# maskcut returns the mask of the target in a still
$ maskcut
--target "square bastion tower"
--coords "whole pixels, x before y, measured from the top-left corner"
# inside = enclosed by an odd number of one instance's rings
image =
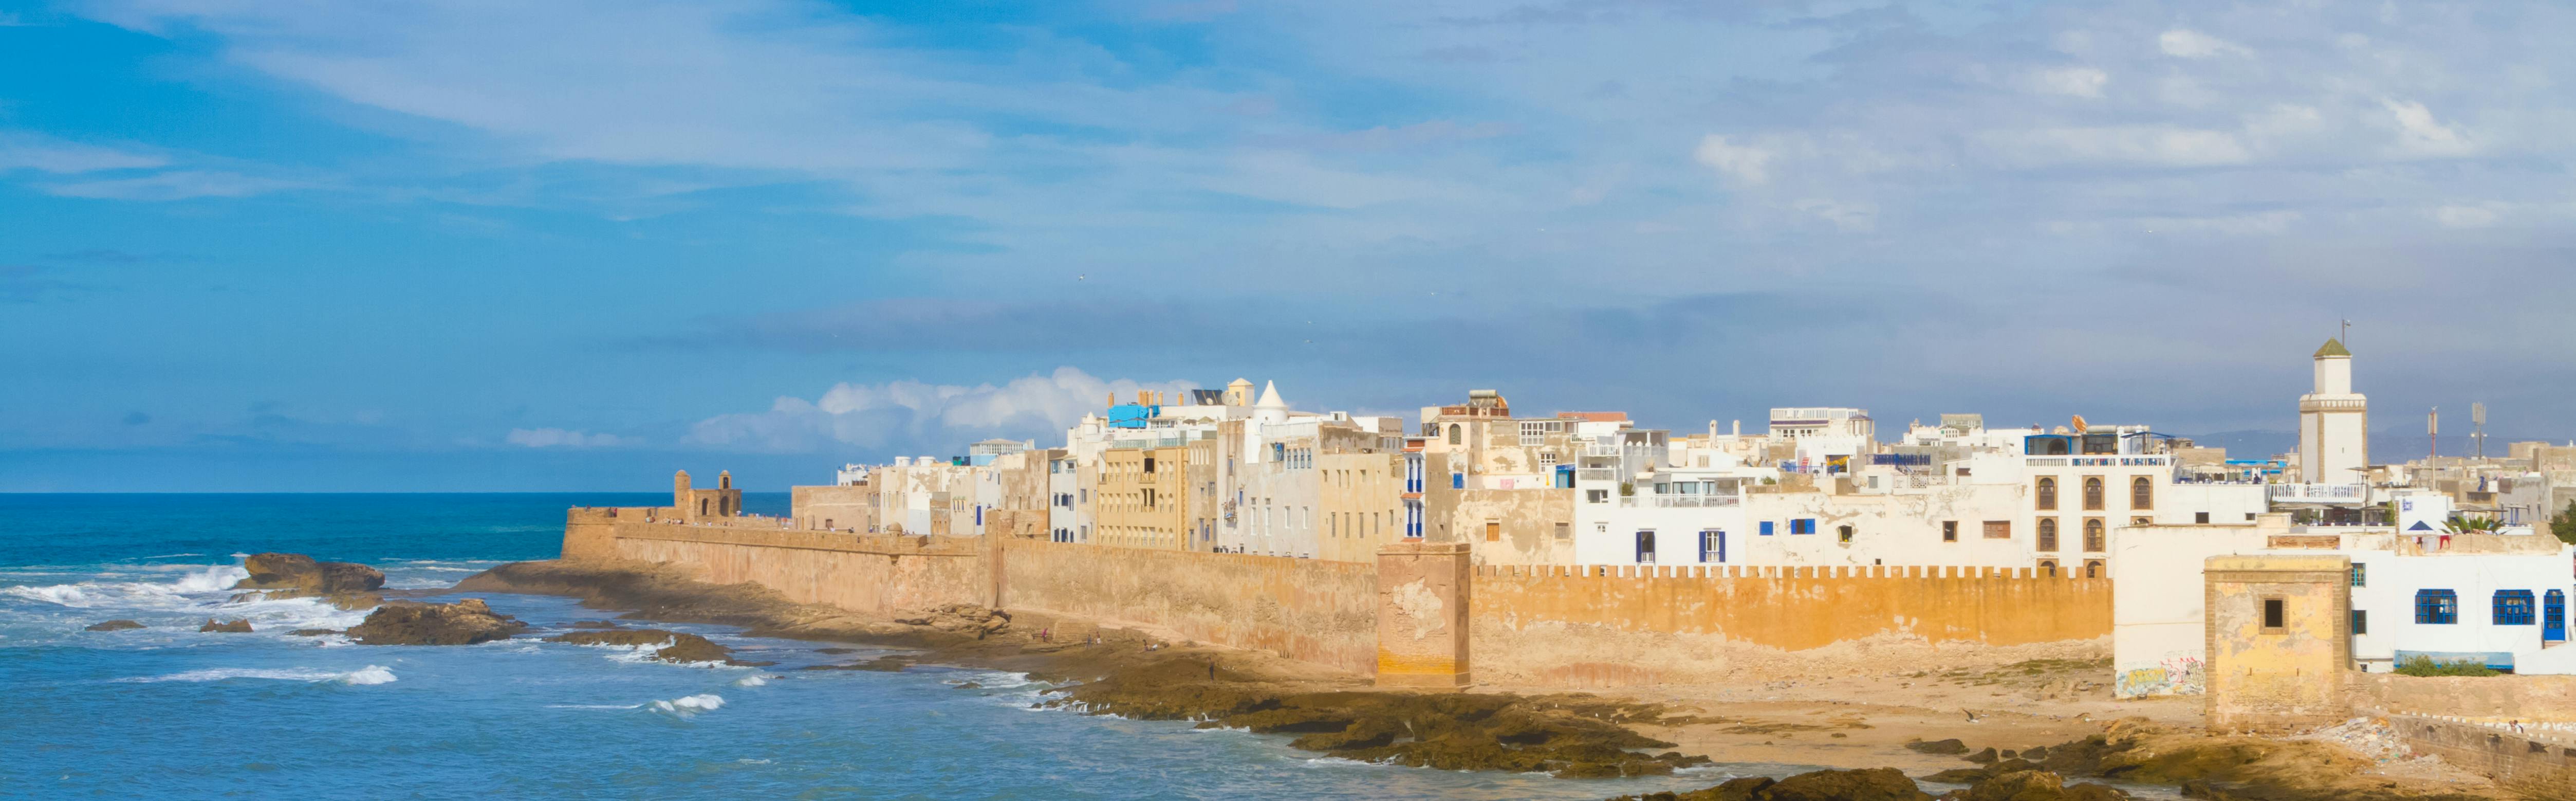
[[[2300,434],[2299,447],[2301,482],[2309,484],[2353,484],[2366,480],[2362,472],[2368,465],[2368,425],[2366,397],[2352,390],[2351,354],[2339,340],[2330,338],[2314,353],[2314,390],[2300,398]]]

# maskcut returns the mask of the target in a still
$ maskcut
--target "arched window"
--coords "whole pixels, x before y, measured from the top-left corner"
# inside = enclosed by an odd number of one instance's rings
[[[2101,560],[2086,560],[2083,566],[2084,578],[2101,578],[2105,565]]]
[[[2058,577],[2058,563],[2054,560],[2043,559],[2038,562],[2038,569],[2043,576],[2053,578]]]
[[[2105,491],[2103,479],[2097,476],[2085,477],[2083,484],[2084,506],[2085,510],[2100,510],[2104,508],[2105,500]]]
[[[2038,522],[2038,550],[2046,552],[2053,552],[2059,550],[2059,525],[2056,518],[2040,518]]]
[[[2057,508],[2057,481],[2052,477],[2041,477],[2037,479],[2035,492],[2036,508],[2040,510],[2053,510]]]
[[[1453,423],[1449,428],[1447,436],[1447,442],[1451,445],[1458,445],[1463,443],[1463,426]]]
[[[707,516],[710,504],[709,499],[702,498],[700,501],[700,508],[698,512],[699,516]]]
[[[2088,552],[2101,552],[2106,550],[2106,542],[2105,527],[2103,521],[2098,518],[2090,518],[2085,521],[2084,530],[2084,549]]]
[[[2133,479],[2131,489],[2131,505],[2134,510],[2147,510],[2153,508],[2153,482],[2147,477],[2141,476]]]

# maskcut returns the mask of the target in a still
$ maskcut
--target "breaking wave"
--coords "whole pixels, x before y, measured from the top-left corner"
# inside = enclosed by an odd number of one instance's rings
[[[195,603],[188,596],[228,591],[236,583],[248,576],[247,570],[237,565],[219,565],[197,569],[171,583],[90,581],[46,586],[13,586],[0,590],[10,596],[67,607],[84,608],[106,605],[164,608]]]
[[[725,702],[722,697],[714,694],[697,694],[665,701],[655,701],[650,705],[654,711],[685,717],[720,708]]]
[[[381,665],[369,665],[358,670],[343,672],[307,669],[260,669],[226,668],[204,669],[159,676],[128,678],[119,681],[139,683],[178,682],[205,682],[238,679],[256,679],[312,682],[316,683],[335,682],[341,684],[363,686],[390,683],[398,680],[391,670]]]

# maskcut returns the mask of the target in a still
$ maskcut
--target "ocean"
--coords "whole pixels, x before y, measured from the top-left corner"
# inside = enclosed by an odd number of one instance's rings
[[[680,798],[1304,799],[1308,798],[1577,799],[1709,786],[1735,775],[1791,775],[1799,766],[1730,763],[1673,777],[1597,780],[1381,766],[1327,758],[1289,748],[1285,737],[1030,708],[1044,688],[1015,673],[924,666],[898,673],[794,670],[886,653],[820,654],[826,643],[745,637],[728,626],[645,624],[704,635],[772,668],[694,667],[646,661],[634,650],[538,642],[548,629],[614,615],[553,597],[480,595],[537,628],[519,638],[468,647],[361,646],[337,637],[289,637],[293,628],[346,628],[364,617],[307,600],[228,602],[243,554],[276,550],[377,566],[393,588],[437,588],[500,562],[554,557],[568,505],[652,505],[667,494],[186,495],[0,495],[0,645],[0,683],[11,706],[0,726],[0,797]],[[250,634],[197,633],[207,617],[250,619]],[[784,513],[786,494],[747,494],[749,512]],[[84,626],[121,617],[147,624],[142,630],[86,632]]]

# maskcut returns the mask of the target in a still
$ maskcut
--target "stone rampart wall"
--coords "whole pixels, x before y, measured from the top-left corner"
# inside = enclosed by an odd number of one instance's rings
[[[2394,714],[2442,716],[2542,722],[2576,723],[2576,675],[2512,675],[2481,677],[2410,676],[2382,673],[2350,673],[2351,699],[2358,706]]]
[[[1284,657],[1363,674],[1375,671],[1377,608],[1375,564],[1246,555],[1108,547],[1012,539],[1002,545],[1004,607],[1078,616],[1098,621],[1159,627],[1197,641],[1274,653]]]
[[[2104,639],[2111,631],[2111,582],[2106,579],[2033,578],[1983,571],[1890,567],[1769,569],[1670,567],[1637,570],[1485,566],[1474,571],[1470,608],[1477,681],[1515,684],[1604,686],[1718,681],[1737,659],[1768,651],[1804,651],[1858,641],[2009,646]]]
[[[839,533],[632,521],[613,524],[614,558],[671,564],[693,571],[703,580],[718,583],[754,582],[774,589],[797,602],[828,604],[863,613],[891,615],[949,603],[992,604],[994,585],[980,542],[975,540]]]
[[[2576,750],[2563,735],[2555,736],[2484,725],[2413,716],[2392,716],[2388,720],[2414,754],[2439,756],[2445,763],[2489,776],[2506,789],[2531,799],[2576,799]]]
[[[780,529],[775,518],[686,525],[638,509],[574,509],[566,527],[565,558],[619,558],[674,564],[717,583],[758,582],[800,602],[827,603],[862,613],[894,615],[944,603],[977,603],[1164,630],[1181,638],[1252,650],[1361,674],[1379,670],[1380,564],[1068,544],[1012,537],[930,537]],[[1718,680],[1736,657],[1827,648],[1855,642],[2008,646],[2098,640],[2110,632],[2110,581],[2100,579],[2033,578],[1988,571],[1919,568],[1587,570],[1563,567],[1485,567],[1466,574],[1469,645],[1477,684],[1592,686]]]

